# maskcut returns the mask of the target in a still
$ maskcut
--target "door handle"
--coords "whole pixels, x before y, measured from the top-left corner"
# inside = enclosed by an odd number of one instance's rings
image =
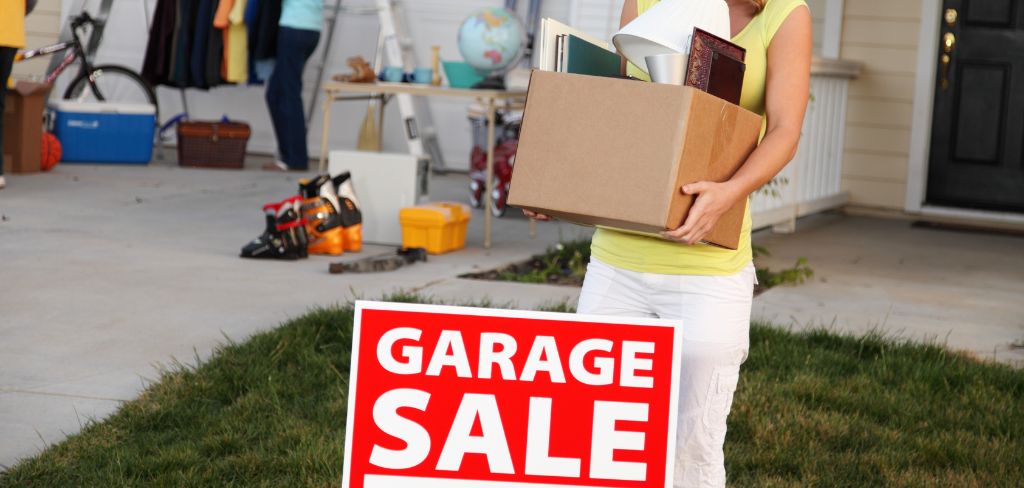
[[[956,38],[954,34],[950,32],[946,32],[943,36],[942,41],[942,54],[940,58],[941,68],[941,89],[945,91],[948,87],[948,77],[951,60],[951,55],[954,50],[956,42]]]

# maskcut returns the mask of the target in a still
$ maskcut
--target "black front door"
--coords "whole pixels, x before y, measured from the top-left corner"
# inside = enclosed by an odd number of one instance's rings
[[[934,111],[926,202],[946,206],[1024,212],[1024,0],[945,0],[938,49]]]

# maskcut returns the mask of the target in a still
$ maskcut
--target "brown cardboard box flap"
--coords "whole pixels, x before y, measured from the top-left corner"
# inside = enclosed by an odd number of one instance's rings
[[[51,86],[46,84],[24,81],[19,81],[14,85],[14,90],[23,96],[40,95],[45,95],[50,90]]]
[[[756,146],[762,117],[691,87],[654,84],[628,80],[538,71],[533,71],[509,195],[509,204],[578,222],[648,232],[677,228],[683,221],[694,198],[680,192],[680,185],[701,180],[724,181],[731,177]],[[745,205],[739,204],[724,215],[707,240],[719,246],[736,249]]]

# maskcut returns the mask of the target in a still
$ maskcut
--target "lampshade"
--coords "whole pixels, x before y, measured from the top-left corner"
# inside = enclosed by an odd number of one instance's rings
[[[618,51],[637,67],[646,68],[645,56],[672,53],[689,53],[694,27],[698,27],[724,39],[730,39],[730,22],[728,6],[724,0],[662,0],[625,26],[613,36],[613,43]]]

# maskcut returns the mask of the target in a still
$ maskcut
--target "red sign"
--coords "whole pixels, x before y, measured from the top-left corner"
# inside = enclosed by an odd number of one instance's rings
[[[651,319],[632,319],[569,314],[357,301],[352,355],[343,487],[392,488],[671,487],[673,468],[681,327],[677,323]]]

